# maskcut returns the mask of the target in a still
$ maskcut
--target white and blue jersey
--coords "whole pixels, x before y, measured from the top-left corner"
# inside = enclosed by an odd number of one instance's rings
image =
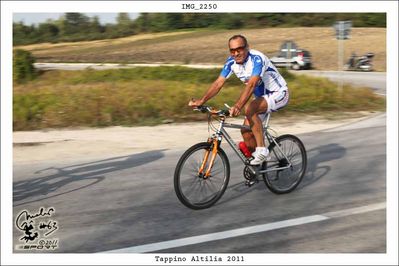
[[[233,72],[242,82],[246,84],[249,80],[251,76],[259,76],[260,79],[253,92],[256,97],[260,97],[278,91],[287,90],[287,83],[278,71],[272,64],[270,60],[262,53],[256,50],[250,49],[249,53],[247,58],[243,64],[237,64],[234,59],[231,55],[227,60],[222,70],[220,75],[225,78],[229,78]]]

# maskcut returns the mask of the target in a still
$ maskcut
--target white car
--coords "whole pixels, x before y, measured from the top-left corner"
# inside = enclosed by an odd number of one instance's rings
[[[282,52],[277,56],[270,58],[273,64],[277,67],[288,67],[295,70],[306,69],[311,69],[312,65],[310,52],[305,50],[300,49],[296,49],[290,52],[291,57],[289,59],[286,52]]]

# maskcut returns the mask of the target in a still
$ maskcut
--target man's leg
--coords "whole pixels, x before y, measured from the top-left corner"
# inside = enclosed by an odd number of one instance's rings
[[[249,125],[252,130],[240,130],[246,145],[253,154],[254,158],[251,162],[251,164],[256,165],[262,163],[266,158],[268,151],[265,145],[263,131],[263,125],[262,121],[259,117],[259,114],[267,111],[268,107],[267,101],[263,98],[259,98],[252,101],[247,107],[245,111],[246,118],[244,121],[244,125]]]
[[[268,108],[268,105],[265,99],[262,97],[263,98],[258,98],[254,100],[250,103],[246,109],[245,113],[246,117],[246,121],[248,121],[252,131],[253,135],[252,140],[249,141],[253,142],[253,138],[255,138],[257,148],[258,147],[265,147],[265,145],[263,133],[263,127],[262,122],[258,115],[258,114],[266,112]],[[248,137],[249,139],[249,135],[247,135]],[[251,142],[250,145],[252,144]]]
[[[253,134],[251,129],[241,129],[241,133],[244,141],[250,152],[252,153],[254,152],[257,145],[256,144],[256,140]],[[250,123],[247,118],[245,118],[244,123],[244,125],[249,126],[250,126]]]

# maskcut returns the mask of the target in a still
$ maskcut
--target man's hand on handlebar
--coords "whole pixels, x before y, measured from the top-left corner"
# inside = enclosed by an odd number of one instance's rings
[[[192,98],[188,104],[188,106],[195,107],[201,106],[205,103],[201,100],[199,100]]]
[[[239,115],[241,110],[240,109],[240,108],[235,105],[236,106],[234,106],[229,109],[230,116],[234,117]]]

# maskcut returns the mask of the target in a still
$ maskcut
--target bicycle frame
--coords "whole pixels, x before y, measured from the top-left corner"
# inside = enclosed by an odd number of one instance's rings
[[[219,126],[214,135],[213,138],[217,144],[217,147],[215,144],[214,150],[219,146],[223,136],[227,142],[230,146],[235,152],[244,164],[249,167],[249,170],[254,174],[266,173],[266,172],[282,170],[289,168],[293,165],[291,162],[284,152],[283,152],[273,136],[268,132],[270,118],[271,114],[268,113],[263,124],[263,128],[264,134],[270,145],[273,141],[280,153],[284,156],[288,163],[288,165],[283,167],[279,167],[268,169],[259,170],[258,167],[250,165],[246,157],[242,153],[237,146],[234,141],[225,129],[226,128],[245,129],[250,130],[249,126],[234,124],[225,122],[226,117],[220,117]]]
[[[245,130],[250,130],[249,126],[230,123],[226,122],[230,114],[229,110],[218,110],[208,106],[198,106],[193,110],[208,114],[208,131],[212,131],[206,142],[200,142],[188,148],[180,158],[176,166],[174,177],[174,189],[179,200],[186,206],[195,210],[208,208],[213,205],[220,199],[227,188],[230,179],[231,171],[231,165],[228,154],[220,147],[224,138],[244,164],[243,175],[246,180],[245,185],[249,187],[259,181],[260,177],[264,180],[266,187],[272,192],[278,194],[288,193],[294,190],[301,181],[306,171],[307,160],[305,147],[300,139],[294,135],[290,134],[286,134],[279,136],[268,125],[271,114],[267,114],[262,125],[264,132],[263,136],[272,159],[267,160],[261,165],[250,165],[250,160],[241,151],[239,147],[226,130],[229,128]]]

